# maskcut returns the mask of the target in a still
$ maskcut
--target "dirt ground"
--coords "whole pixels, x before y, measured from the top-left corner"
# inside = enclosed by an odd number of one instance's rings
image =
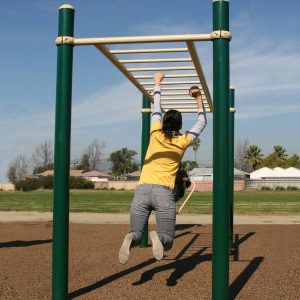
[[[151,247],[141,249],[137,248],[132,249],[130,260],[126,265],[119,265],[118,260],[118,250],[124,235],[129,227],[125,224],[70,224],[69,287],[69,299],[207,299],[211,299],[212,246],[212,227],[208,224],[189,224],[177,225],[176,236],[173,249],[166,254],[163,260],[159,262],[152,258]],[[235,245],[230,255],[230,299],[268,300],[281,299],[300,299],[300,225],[236,225],[234,229],[235,233]],[[12,222],[0,223],[0,299],[51,299],[51,263],[52,225],[50,221],[44,222],[33,221],[29,222]],[[150,229],[156,226],[151,224]]]

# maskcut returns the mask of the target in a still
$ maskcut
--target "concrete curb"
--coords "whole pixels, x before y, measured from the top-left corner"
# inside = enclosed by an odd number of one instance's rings
[[[129,224],[129,214],[120,214],[98,213],[70,213],[70,223],[89,224]],[[238,225],[247,224],[278,224],[283,225],[300,224],[300,215],[290,215],[286,216],[276,215],[258,215],[254,216],[246,215],[234,215],[234,224]],[[23,212],[11,211],[7,212],[2,211],[0,214],[0,222],[10,222],[43,221],[52,221],[52,212]],[[177,224],[212,224],[212,215],[196,215],[190,214],[188,215],[177,215]],[[155,217],[152,213],[149,220],[149,223],[155,223]]]

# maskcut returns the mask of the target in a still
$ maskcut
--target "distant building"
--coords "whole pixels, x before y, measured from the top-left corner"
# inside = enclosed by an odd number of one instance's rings
[[[111,176],[105,173],[98,171],[95,170],[87,172],[84,172],[84,170],[77,170],[71,169],[70,172],[70,176],[77,177],[81,177],[94,182],[107,182],[108,180]],[[39,175],[43,176],[53,176],[54,172],[53,170],[47,170]]]
[[[295,181],[299,180],[300,182],[300,170],[296,168],[292,167],[285,169],[278,167],[277,167],[273,169],[267,167],[263,167],[263,168],[257,170],[251,173],[250,174],[250,179],[254,179],[259,180],[259,179],[264,180],[277,180],[286,181],[293,180],[291,181],[297,180]]]
[[[129,180],[138,180],[140,179],[141,171],[139,170],[134,172],[133,172],[126,175],[126,179]]]
[[[194,181],[212,181],[213,179],[213,168],[208,168],[202,167],[204,168],[195,168],[192,170],[188,172],[188,174],[191,180]]]
[[[82,177],[82,175],[84,171],[85,170],[80,170],[70,169],[70,176],[77,177]],[[54,170],[47,170],[42,173],[38,175],[45,176],[53,176],[54,174]]]
[[[15,189],[15,185],[11,183],[5,182],[0,182],[0,190],[5,191],[14,191]]]
[[[107,182],[111,176],[105,173],[99,171],[93,170],[95,171],[91,171],[83,173],[82,173],[80,177],[82,177],[88,180],[95,182]]]
[[[250,178],[250,174],[244,171],[234,168],[234,179],[237,180],[243,180],[248,179]]]
[[[189,172],[188,173],[191,180],[196,181],[213,181],[213,168],[208,167],[204,167],[202,168],[195,168]],[[244,180],[250,177],[249,173],[247,173],[241,170],[234,168],[234,179],[237,180]]]

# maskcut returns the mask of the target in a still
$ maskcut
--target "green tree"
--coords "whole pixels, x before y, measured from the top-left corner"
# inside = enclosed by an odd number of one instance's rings
[[[197,152],[200,146],[201,141],[199,137],[198,137],[192,142],[191,146],[192,144],[192,148],[195,154],[195,162],[197,162]]]
[[[287,159],[287,167],[291,167],[300,168],[300,159],[298,155],[294,154],[288,158]]]
[[[285,167],[286,165],[286,161],[284,161],[278,157],[278,156],[273,153],[271,153],[260,161],[259,161],[257,165],[257,169],[263,167],[275,168],[276,167]]]
[[[261,148],[260,148],[256,145],[250,145],[246,151],[245,154],[244,158],[251,168],[249,171],[256,170],[258,165],[262,160],[263,156]]]
[[[132,160],[137,153],[136,151],[128,149],[129,148],[123,148],[110,154],[110,158],[109,159],[112,163],[112,171],[114,175],[118,176],[123,174],[127,174],[138,170],[138,164]]]
[[[267,167],[271,168],[280,167],[284,168],[293,167],[299,168],[300,166],[300,159],[298,155],[294,154],[292,156],[288,156],[287,152],[286,154],[286,149],[279,145],[275,145],[274,148],[273,152],[267,156],[259,162],[258,167]]]

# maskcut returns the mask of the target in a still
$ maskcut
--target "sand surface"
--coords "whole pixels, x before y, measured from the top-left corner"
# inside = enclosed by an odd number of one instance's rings
[[[128,229],[128,224],[84,224],[70,223],[69,264],[69,299],[181,299],[211,299],[212,247],[212,225],[199,222],[192,224],[183,224],[177,223],[173,249],[165,253],[163,261],[156,261],[153,257],[151,248],[133,248],[129,262],[125,266],[118,263],[118,251],[124,235]],[[235,244],[230,253],[230,299],[268,300],[285,299],[289,300],[300,299],[300,225],[276,225],[272,224],[258,225],[234,225]],[[0,222],[0,299],[51,299],[52,221],[32,221]],[[150,225],[150,230],[156,226]],[[199,215],[197,221],[202,220]]]

